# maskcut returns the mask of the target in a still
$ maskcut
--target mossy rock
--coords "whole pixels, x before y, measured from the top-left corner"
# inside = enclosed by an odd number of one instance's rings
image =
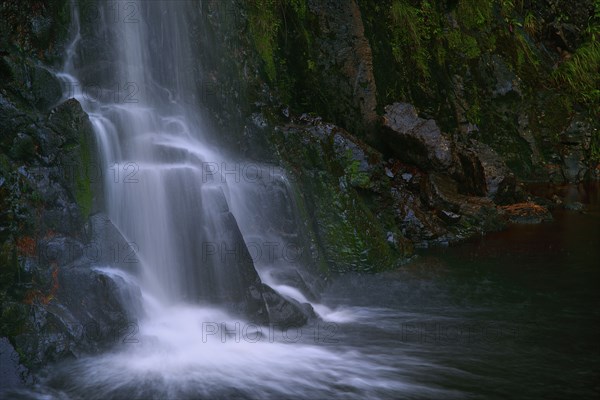
[[[352,271],[373,272],[389,269],[399,265],[410,250],[400,234],[393,228],[393,219],[382,210],[379,192],[389,193],[389,186],[373,170],[373,166],[367,163],[381,156],[342,130],[330,124],[322,124],[316,120],[316,126],[289,126],[273,135],[275,144],[295,179],[297,190],[303,193],[299,205],[303,214],[309,218],[319,244],[321,262],[325,262],[331,272],[343,272]],[[361,154],[358,158],[352,151]],[[378,201],[370,201],[374,196]]]

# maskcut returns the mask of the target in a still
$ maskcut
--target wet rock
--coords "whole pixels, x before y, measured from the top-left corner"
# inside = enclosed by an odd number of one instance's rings
[[[61,135],[66,143],[78,142],[80,137],[81,131],[86,131],[93,132],[88,116],[82,108],[80,104],[76,99],[72,98],[67,100],[51,110],[48,120],[52,129]]]
[[[0,388],[0,396],[3,395],[3,391],[22,387],[28,381],[32,381],[28,375],[28,370],[19,363],[19,358],[18,354],[8,339],[4,337],[0,337],[0,380],[2,384]]]
[[[569,202],[565,204],[564,205],[564,209],[571,211],[583,211],[585,208],[584,204],[583,204],[580,202]]]
[[[461,216],[458,214],[445,210],[440,210],[438,214],[441,219],[446,222],[452,224],[456,223],[460,220]]]
[[[563,163],[561,167],[563,176],[566,182],[581,182],[587,172],[587,167],[585,161],[585,157],[582,152],[577,149],[569,148],[568,147],[563,149],[561,153]]]
[[[43,66],[37,65],[32,61],[15,58],[4,57],[4,62],[8,69],[8,74],[14,80],[10,84],[10,88],[17,93],[21,99],[30,104],[39,111],[46,111],[60,100],[62,96],[62,88],[57,78]]]
[[[202,300],[219,304],[224,304],[230,311],[243,316],[254,322],[263,324],[284,322],[296,326],[303,325],[307,321],[302,318],[302,309],[297,302],[291,299],[284,298],[268,286],[262,283],[254,265],[253,260],[234,216],[230,211],[223,191],[219,186],[205,191],[204,201],[211,203],[205,210],[221,210],[215,215],[204,215],[200,221],[206,224],[214,225],[214,232],[215,236],[210,238],[212,242],[219,243],[222,249],[231,249],[230,253],[225,253],[206,255],[202,257],[203,263],[192,278],[201,284]],[[207,275],[213,279],[207,280]]]
[[[554,194],[552,196],[552,200],[556,205],[560,205],[564,203],[563,202],[561,198],[558,195]]]
[[[588,150],[591,142],[592,128],[582,115],[578,114],[572,120],[569,126],[559,135],[560,143],[560,147],[559,152],[561,160],[561,172],[566,182],[580,182],[585,178],[588,173],[588,169],[586,153]]]
[[[50,146],[60,145],[56,162],[64,172],[65,179],[64,183],[74,196],[85,218],[89,215],[104,209],[104,196],[101,167],[101,163],[99,159],[95,136],[88,116],[83,110],[79,102],[75,99],[69,99],[53,109],[48,117],[48,127],[50,131],[41,130],[39,134],[51,137],[47,139],[41,141]],[[59,143],[51,138],[58,135],[61,139]],[[52,154],[51,149],[47,149],[47,153]]]
[[[415,109],[412,105],[404,103],[396,103],[385,108],[384,125],[386,127],[385,140],[400,160],[413,164],[426,171],[434,171],[452,175],[458,180],[460,191],[467,195],[488,197],[499,204],[507,204],[514,200],[516,184],[515,176],[502,159],[491,147],[476,140],[471,139],[458,143],[452,141],[450,137],[442,132],[433,120],[426,120],[419,118]]]
[[[22,313],[20,318],[9,322],[17,325],[14,341],[27,366],[36,369],[49,362],[102,350],[118,342],[120,336],[134,327],[137,316],[142,314],[141,291],[133,282],[116,274],[98,268],[115,268],[114,247],[102,241],[110,240],[114,243],[121,243],[126,241],[114,228],[110,235],[105,233],[107,228],[98,226],[94,220],[89,241],[83,242],[67,236],[46,237],[36,243],[36,251],[22,261],[27,268],[21,278],[23,282],[17,285],[26,291],[20,296],[24,300],[8,302],[7,308],[18,310],[24,307],[27,312]]]
[[[451,141],[441,131],[434,120],[426,120],[418,117],[416,110],[412,105],[405,103],[395,103],[385,107],[385,112],[383,125],[386,129],[383,139],[401,160],[412,163],[425,170],[445,170],[451,167],[453,161]]]
[[[485,63],[486,68],[490,71],[494,81],[494,86],[492,86],[492,96],[497,97],[505,96],[508,94],[513,93],[521,97],[521,91],[519,85],[519,79],[500,55],[493,54],[489,56],[485,55],[482,59],[482,62]]]
[[[90,265],[109,265],[116,268],[119,268],[130,273],[139,273],[140,261],[137,256],[138,244],[133,241],[128,241],[114,225],[108,216],[104,213],[98,213],[91,216],[86,225],[88,240],[84,245],[80,253]]]
[[[269,271],[269,275],[279,284],[285,285],[290,287],[297,288],[308,300],[313,302],[318,300],[320,291],[324,288],[323,284],[312,274],[302,268],[296,268],[292,266],[286,267],[279,267]]]
[[[304,325],[310,320],[317,317],[311,305],[307,303],[301,304],[293,299],[284,297],[276,292],[267,285],[263,284],[262,287],[263,297],[267,306],[269,317],[269,322],[283,327],[299,327]]]
[[[515,197],[516,183],[516,179],[514,175],[499,155],[489,146],[475,140],[470,140],[467,145],[459,145],[457,151],[460,162],[459,176],[464,190],[467,194],[471,194],[479,196],[486,196],[493,200],[499,204],[507,204],[513,201]]]
[[[497,208],[493,201],[486,197],[481,197],[469,196],[461,194],[458,189],[458,183],[451,177],[447,175],[431,173],[423,184],[422,192],[421,196],[429,207],[434,209],[445,210],[461,216],[460,220],[451,228],[452,236],[449,240],[453,242],[470,236],[476,233],[481,233],[499,230],[503,227],[503,222],[499,216]]]
[[[131,325],[136,323],[133,311],[138,312],[141,308],[141,294],[138,288],[132,287],[126,282],[85,266],[80,266],[76,263],[67,267],[54,269],[50,287],[46,290],[34,293],[30,300],[32,312],[25,323],[23,331],[15,337],[15,342],[20,352],[25,355],[27,365],[36,369],[51,361],[57,361],[66,358],[100,351],[118,342],[122,333]]]
[[[203,189],[203,200],[207,205],[201,215],[194,219],[197,224],[204,223],[211,227],[210,232],[216,236],[204,239],[199,235],[198,246],[203,248],[203,253],[194,258],[202,261],[194,275],[189,277],[199,285],[203,301],[219,304],[225,304],[230,311],[262,323],[268,322],[268,314],[262,296],[262,284],[254,266],[252,258],[245,243],[235,218],[230,211],[223,190],[219,187],[211,187]],[[212,243],[218,243],[220,248],[231,249],[229,254],[218,251],[210,252],[203,247],[208,240]],[[220,210],[216,214],[212,210]],[[205,279],[208,275],[212,279]]]
[[[410,182],[412,180],[413,176],[412,174],[408,173],[404,173],[400,176],[407,182]]]
[[[419,196],[404,188],[393,188],[391,193],[394,200],[394,212],[399,222],[402,234],[409,238],[414,242],[417,247],[428,247],[428,242],[434,241],[438,238],[444,236],[448,232],[441,220],[436,216],[428,212],[422,203]]]

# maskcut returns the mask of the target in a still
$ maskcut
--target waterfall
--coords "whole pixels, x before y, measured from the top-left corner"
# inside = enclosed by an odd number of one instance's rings
[[[261,284],[235,218],[230,210],[231,193],[243,197],[243,190],[230,191],[229,183],[239,184],[241,171],[240,163],[225,158],[218,150],[206,144],[206,130],[198,112],[201,105],[196,101],[193,54],[186,19],[191,3],[180,1],[131,1],[126,3],[97,2],[92,26],[83,26],[76,5],[73,14],[74,39],[68,49],[64,70],[61,76],[67,87],[66,96],[75,96],[90,117],[96,136],[101,155],[107,215],[133,246],[141,263],[141,287],[162,304],[186,302],[224,305],[231,309],[248,313],[266,313],[261,296]],[[81,29],[94,29],[95,48],[89,49],[90,41],[84,42]],[[242,204],[244,199],[235,199],[235,204]]]

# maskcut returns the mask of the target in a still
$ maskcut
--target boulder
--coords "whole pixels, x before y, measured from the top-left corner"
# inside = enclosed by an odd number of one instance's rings
[[[87,264],[81,265],[76,263],[65,267],[55,267],[52,271],[51,281],[46,289],[32,291],[26,300],[30,305],[31,310],[20,333],[14,339],[19,352],[25,357],[22,361],[30,368],[36,369],[52,361],[56,361],[86,353],[95,353],[116,343],[121,339],[120,335],[136,322],[136,316],[141,308],[141,294],[138,288],[119,278],[91,268]]]
[[[447,170],[453,165],[452,142],[439,128],[434,120],[426,120],[419,117],[416,110],[410,103],[395,103],[385,107],[385,114],[383,120],[383,125],[385,130],[383,140],[400,159],[413,164],[424,170]]]
[[[434,120],[427,120],[420,118],[412,105],[405,103],[395,103],[384,108],[386,112],[383,119],[384,131],[384,141],[389,145],[395,156],[404,162],[412,164],[423,170],[452,175],[459,182],[459,190],[466,195],[475,196],[486,196],[500,204],[506,204],[513,200],[516,182],[515,176],[502,159],[491,147],[476,140],[470,139],[463,142],[457,142],[441,131]]]
[[[225,195],[221,187],[210,187],[203,190],[204,214],[203,219],[205,226],[209,224],[211,242],[214,246],[213,251],[203,254],[202,263],[197,271],[195,279],[202,283],[201,294],[203,300],[225,305],[228,310],[261,324],[274,323],[292,324],[298,327],[306,322],[305,311],[303,306],[293,300],[284,298],[262,282],[255,268],[253,260],[234,216],[230,211]]]
[[[457,155],[461,168],[457,168],[458,172],[458,179],[462,185],[463,192],[467,194],[479,196],[485,196],[493,200],[498,204],[507,204],[513,201],[515,196],[516,182],[515,176],[502,159],[491,147],[478,141],[471,139],[466,145],[462,145],[457,146]]]
[[[102,213],[98,213],[90,216],[86,229],[89,239],[82,250],[82,256],[85,257],[90,265],[108,265],[135,274],[139,272],[140,262],[137,256],[137,244],[124,238],[121,233],[106,214]]]
[[[311,305],[307,303],[302,304],[290,298],[281,295],[268,286],[263,284],[262,286],[263,296],[268,310],[270,323],[283,327],[299,327],[304,325],[312,319],[317,318]]]

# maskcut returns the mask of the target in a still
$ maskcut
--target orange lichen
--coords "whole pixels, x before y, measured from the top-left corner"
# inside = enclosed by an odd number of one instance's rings
[[[20,238],[17,240],[17,250],[18,248],[20,254],[22,255],[29,256],[34,256],[36,253],[36,242],[34,238],[29,236],[25,236]]]
[[[524,217],[531,216],[543,216],[547,214],[548,210],[544,207],[539,205],[532,202],[525,202],[504,206],[499,207],[509,215],[516,216],[520,216]]]
[[[23,302],[30,305],[34,304],[38,304],[47,305],[54,299],[59,288],[59,278],[58,280],[59,269],[55,262],[52,266],[52,286],[49,291],[45,293],[37,289],[33,289],[26,292],[24,298]]]

